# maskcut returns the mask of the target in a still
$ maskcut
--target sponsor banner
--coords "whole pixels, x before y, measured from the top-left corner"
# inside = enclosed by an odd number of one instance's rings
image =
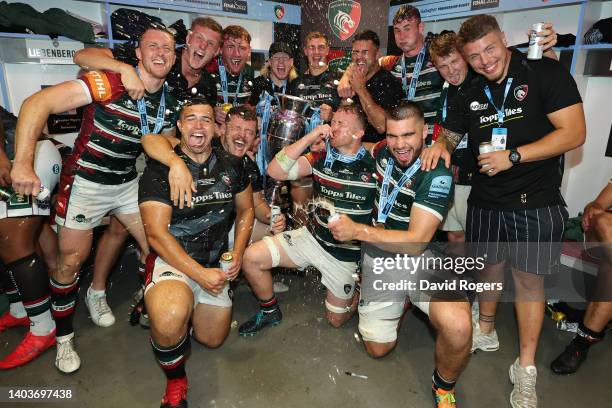
[[[247,1],[241,0],[224,0],[222,5],[223,11],[242,14],[248,14],[248,6]]]
[[[240,15],[246,18],[261,21],[272,21],[277,22],[281,20],[286,23],[291,24],[300,24],[300,17],[301,9],[296,1],[260,1],[236,0],[174,0],[170,1],[166,0],[113,0],[112,3],[137,7],[151,8],[165,10],[170,10],[211,15],[225,16]],[[281,6],[284,12],[277,15],[276,6]],[[143,9],[144,12],[149,13],[155,11]],[[92,0],[102,3],[104,0]],[[387,14],[388,9],[381,13]]]
[[[506,12],[517,10],[523,10],[576,3],[576,0],[555,0],[547,1],[525,0],[421,0],[409,2],[414,6],[420,10],[422,20],[427,21],[431,21],[442,18],[454,18],[479,14],[483,12],[490,13]],[[393,17],[401,5],[399,2],[393,1],[389,10],[388,20],[388,24],[392,25]],[[402,0],[401,4],[408,3]]]
[[[471,10],[479,10],[484,9],[495,8],[499,7],[499,0],[471,0]]]

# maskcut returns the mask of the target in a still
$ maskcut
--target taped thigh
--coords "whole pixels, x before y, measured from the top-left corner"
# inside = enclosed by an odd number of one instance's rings
[[[380,343],[387,343],[397,341],[397,329],[404,310],[404,304],[399,302],[376,302],[365,305],[359,305],[359,330],[364,341]]]

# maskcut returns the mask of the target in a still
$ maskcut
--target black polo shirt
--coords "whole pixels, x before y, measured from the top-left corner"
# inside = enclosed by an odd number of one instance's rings
[[[139,203],[150,201],[160,202],[173,208],[169,231],[181,245],[188,255],[204,266],[216,265],[222,252],[227,251],[228,235],[233,223],[235,206],[234,200],[236,195],[245,190],[249,185],[249,177],[241,159],[219,149],[214,149],[208,159],[202,164],[194,162],[177,146],[174,151],[186,164],[192,175],[197,191],[192,196],[192,206],[180,209],[172,204],[168,179],[168,167],[154,160],[149,161],[139,182]]]
[[[492,129],[498,126],[497,119],[497,110],[491,105],[484,91],[485,84],[489,86],[494,103],[500,108],[508,78],[514,78],[504,106],[505,114],[504,126],[508,129],[506,149],[512,149],[537,141],[556,129],[546,115],[582,102],[575,82],[569,72],[557,61],[547,58],[539,60],[529,60],[520,52],[512,50],[510,65],[506,79],[499,84],[487,80],[481,76],[477,76],[470,84],[463,86],[450,106],[444,127],[456,133],[469,134],[469,146],[474,156],[478,156],[479,143],[492,140]],[[520,163],[492,177],[476,172],[473,177],[469,204],[485,209],[508,210],[533,209],[559,204],[565,205],[559,190],[563,174],[563,154],[549,159],[526,163]]]

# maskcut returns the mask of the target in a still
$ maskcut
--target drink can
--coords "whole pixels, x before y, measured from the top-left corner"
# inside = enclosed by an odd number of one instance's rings
[[[481,142],[479,146],[479,152],[482,156],[482,154],[490,153],[494,152],[494,148],[491,142]]]
[[[527,58],[531,60],[537,60],[542,58],[543,52],[543,46],[538,44],[538,43],[543,37],[537,35],[537,33],[543,29],[544,23],[538,23],[532,24],[532,29],[530,35],[528,53]]]
[[[220,260],[220,265],[221,269],[226,273],[227,276],[229,268],[233,260],[233,256],[231,252],[226,252],[221,255]]]
[[[46,187],[41,184],[39,192],[36,196],[36,199],[39,201],[43,201],[49,198],[50,194],[50,190]]]
[[[272,205],[271,207],[270,228],[272,228],[272,226],[276,221],[277,217],[281,214],[281,207],[276,205]]]

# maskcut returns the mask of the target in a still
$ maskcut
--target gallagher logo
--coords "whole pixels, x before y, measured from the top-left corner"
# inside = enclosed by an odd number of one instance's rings
[[[284,16],[285,12],[284,7],[280,5],[276,5],[274,8],[274,13],[277,19],[281,21]]]
[[[329,4],[327,16],[333,34],[341,40],[345,40],[351,37],[356,32],[360,22],[361,14],[361,6],[358,2],[350,0],[336,0]]]

